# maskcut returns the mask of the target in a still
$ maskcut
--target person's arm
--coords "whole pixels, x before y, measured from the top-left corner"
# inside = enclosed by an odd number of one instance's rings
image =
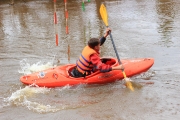
[[[106,37],[110,34],[108,33],[112,31],[110,30],[112,29],[108,28],[107,27],[106,32],[102,38],[100,40],[100,46],[103,45],[106,40]]]
[[[109,65],[105,65],[107,64],[102,63],[100,57],[96,54],[92,54],[90,57],[90,59],[92,63],[96,70],[100,70],[100,72],[108,72],[112,70],[112,67]]]
[[[90,57],[90,59],[93,65],[94,65],[97,70],[100,70],[100,72],[108,72],[112,70],[124,70],[124,66],[122,64],[117,66],[112,67],[109,65],[107,65],[101,62],[100,57],[96,54],[92,54]]]
[[[109,65],[107,65],[101,62],[100,57],[96,54],[92,54],[90,57],[90,59],[93,65],[96,69],[96,70],[100,70],[100,72],[108,72],[112,70],[112,67]]]
[[[103,36],[100,40],[100,46],[103,45],[106,40],[107,39]]]

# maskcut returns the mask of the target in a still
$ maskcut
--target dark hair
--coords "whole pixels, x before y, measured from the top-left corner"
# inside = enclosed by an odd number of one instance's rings
[[[88,42],[88,46],[93,49],[94,49],[94,47],[100,44],[100,40],[97,38],[91,38]]]

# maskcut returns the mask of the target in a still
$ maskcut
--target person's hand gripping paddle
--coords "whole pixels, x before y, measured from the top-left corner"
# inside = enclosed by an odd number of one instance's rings
[[[105,4],[101,4],[100,8],[100,12],[102,19],[106,26],[107,28],[108,26],[108,18],[106,9],[104,5]],[[126,83],[126,85],[130,90],[134,91],[134,87],[133,87],[131,82],[129,78],[127,78],[124,70],[122,70],[123,75]],[[113,46],[114,49],[117,57],[118,59],[119,64],[122,64],[122,62],[121,62],[118,54],[116,49],[115,44],[112,37],[111,32],[110,33],[109,32],[110,36]],[[138,86],[137,84],[136,86]]]

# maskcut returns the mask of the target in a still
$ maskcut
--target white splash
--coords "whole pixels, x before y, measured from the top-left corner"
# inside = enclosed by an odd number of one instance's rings
[[[25,88],[21,89],[18,90],[13,93],[12,94],[11,96],[4,99],[5,102],[9,105],[13,104],[17,106],[24,106],[28,108],[30,110],[40,113],[51,112],[55,112],[59,110],[58,108],[54,107],[55,106],[41,104],[37,102],[34,102],[27,99],[29,99],[35,95],[39,93],[45,94],[50,92],[50,88],[39,87],[35,86],[37,87],[26,86]]]
[[[34,64],[30,65],[28,61],[26,60],[28,59],[24,59],[20,61],[20,64],[21,70],[18,70],[19,73],[23,73],[25,75],[31,74],[32,73],[37,72],[51,68],[55,67],[57,66],[52,64],[54,63],[52,62],[43,63],[40,61]]]

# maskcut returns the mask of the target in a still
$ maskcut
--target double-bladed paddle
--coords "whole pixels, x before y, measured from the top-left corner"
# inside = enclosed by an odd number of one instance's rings
[[[100,12],[102,19],[106,26],[107,28],[108,26],[108,17],[106,9],[107,8],[103,5],[105,4],[101,4],[100,8]],[[122,70],[123,75],[126,82],[126,86],[133,91],[134,91],[134,87],[133,87],[131,82],[129,78],[127,78],[124,70]],[[114,49],[118,60],[119,64],[122,64],[122,62],[121,62],[118,54],[116,49],[115,44],[113,40],[111,32],[110,31],[110,36],[113,46]],[[141,85],[136,85],[133,81],[133,85],[137,86],[136,87]]]

